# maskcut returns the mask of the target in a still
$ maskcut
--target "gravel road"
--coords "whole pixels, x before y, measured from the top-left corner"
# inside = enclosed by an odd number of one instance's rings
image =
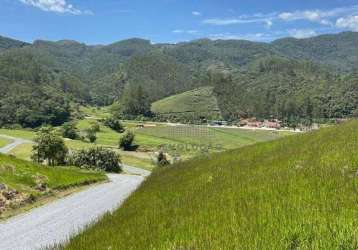
[[[12,142],[4,147],[0,148],[0,153],[8,154],[6,153],[8,153],[13,149],[18,146],[22,144],[33,143],[32,141],[27,140],[13,137],[4,135],[0,135],[0,137],[11,140]]]
[[[28,250],[39,249],[59,243],[65,242],[69,236],[76,234],[87,225],[95,221],[105,213],[113,210],[119,207],[124,200],[138,187],[149,173],[148,171],[143,172],[146,176],[136,174],[143,171],[132,167],[126,166],[124,168],[125,172],[130,173],[132,169],[134,175],[122,174],[116,175],[114,174],[108,175],[110,182],[91,187],[84,191],[69,196],[32,210],[25,214],[14,217],[4,222],[0,223],[0,250]]]

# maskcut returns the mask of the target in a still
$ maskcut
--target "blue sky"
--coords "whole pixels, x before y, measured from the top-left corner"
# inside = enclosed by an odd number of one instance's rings
[[[0,0],[0,35],[6,36],[30,42],[37,39],[53,40],[70,39],[90,44],[108,44],[116,41],[134,37],[146,38],[155,43],[167,42],[173,43],[201,38],[222,39],[242,39],[265,42],[288,36],[303,38],[326,33],[335,33],[343,31],[358,31],[358,0],[353,0]]]

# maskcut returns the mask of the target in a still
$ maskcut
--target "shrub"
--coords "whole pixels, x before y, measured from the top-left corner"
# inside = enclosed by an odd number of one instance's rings
[[[135,138],[135,134],[133,132],[129,131],[128,130],[120,139],[119,144],[119,148],[123,148],[121,149],[128,151],[133,149],[133,142]]]
[[[83,168],[86,168],[98,170],[102,170],[108,172],[113,172],[118,173],[122,171],[120,163],[120,156],[116,152],[106,149],[99,147],[95,148],[87,149],[76,151],[70,155],[68,164],[71,165]]]
[[[97,133],[98,132],[100,132],[100,126],[98,122],[97,121],[93,121],[92,123],[91,121],[90,129]]]
[[[112,129],[117,132],[122,133],[126,130],[125,129],[123,125],[119,120],[112,117],[109,118],[108,118],[104,121],[104,125]]]
[[[164,152],[160,151],[157,158],[157,165],[161,167],[169,165],[170,163],[167,159],[166,154]]]
[[[90,143],[94,143],[97,139],[96,131],[95,131],[91,128],[86,130],[86,136],[84,136],[88,139]]]
[[[73,139],[77,139],[79,136],[77,131],[76,124],[72,122],[66,122],[62,127],[62,136],[65,138]]]

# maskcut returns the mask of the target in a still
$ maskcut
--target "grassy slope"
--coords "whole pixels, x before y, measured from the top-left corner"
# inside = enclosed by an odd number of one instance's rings
[[[78,168],[66,168],[58,167],[54,168],[37,165],[26,161],[17,159],[1,154],[0,155],[0,183],[4,183],[10,187],[26,194],[36,192],[35,187],[36,187],[35,176],[46,176],[47,181],[46,182],[50,189],[61,189],[106,179],[105,175],[102,173],[79,170]]]
[[[178,114],[185,113],[200,114],[204,116],[211,115],[219,117],[219,110],[216,98],[213,94],[213,87],[203,87],[195,90],[185,92],[177,95],[171,96],[153,103],[152,106],[152,112],[159,114]]]
[[[65,249],[248,249],[358,249],[358,182],[356,175],[358,164],[358,121],[334,127],[328,128],[316,132],[288,137],[276,141],[257,144],[214,156],[210,159],[197,159],[177,165],[168,169],[159,169],[112,215],[107,215],[98,223],[72,240]]]

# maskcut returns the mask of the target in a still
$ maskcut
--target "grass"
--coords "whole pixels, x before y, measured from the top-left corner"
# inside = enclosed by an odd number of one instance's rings
[[[31,144],[22,144],[20,145],[19,145],[10,151],[10,155],[14,155],[16,158],[29,161],[31,160],[32,148],[33,145]]]
[[[153,103],[152,106],[152,112],[157,114],[170,115],[174,115],[178,117],[182,116],[186,117],[189,115],[196,117],[202,116],[205,117],[214,117],[218,119],[220,118],[220,113],[217,102],[216,98],[213,94],[213,87],[203,87],[193,90],[189,91],[176,95],[171,96]]]
[[[139,129],[136,130],[136,142],[142,149],[151,150],[158,150],[161,146],[166,145],[172,154],[178,153],[185,158],[192,157],[203,153],[199,150],[200,146],[206,146],[211,145],[213,148],[212,152],[237,148],[259,142],[277,139],[289,133],[266,131],[255,131],[239,129],[221,128],[213,128],[193,126],[179,126],[175,127],[165,126],[159,126],[159,127]]]
[[[37,178],[43,178],[50,190],[59,190],[90,183],[98,181],[102,181],[106,179],[106,176],[102,173],[98,172],[81,170],[77,168],[63,167],[50,167],[42,166],[26,161],[18,159],[17,158],[0,154],[0,183],[6,184],[9,187],[15,189],[27,197],[29,194],[40,195],[40,191],[36,190],[36,182]]]
[[[28,140],[32,140],[35,136],[36,132],[29,130],[20,130],[2,129],[0,127],[0,134],[14,137],[19,138],[27,139]]]
[[[358,181],[357,177],[358,163],[358,120],[349,123],[316,131],[311,133],[289,136],[279,140],[257,144],[215,155],[210,158],[198,158],[167,168],[157,169],[125,203],[122,207],[75,237],[63,248],[69,249],[358,249]]]
[[[11,143],[11,140],[3,138],[0,137],[0,148],[1,148]]]
[[[110,116],[110,110],[109,112],[110,107],[99,107],[81,106],[79,110],[87,116],[100,119],[104,119]]]

